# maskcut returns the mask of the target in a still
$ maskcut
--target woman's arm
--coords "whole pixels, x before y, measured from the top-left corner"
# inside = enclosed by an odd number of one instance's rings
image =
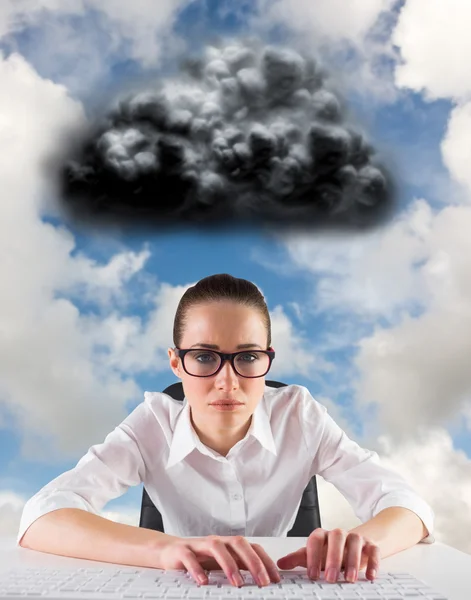
[[[304,416],[306,442],[313,458],[310,475],[319,475],[335,486],[348,501],[362,525],[353,529],[359,532],[372,532],[373,536],[381,543],[383,551],[390,554],[411,546],[429,536],[426,542],[433,542],[433,529],[434,513],[428,504],[400,474],[382,464],[377,453],[364,449],[351,439],[346,434],[333,420],[324,407],[307,393],[305,401],[305,412]]]
[[[161,550],[171,539],[179,539],[172,536],[144,528],[118,523],[80,509],[72,508],[64,508],[47,513],[36,520],[26,531],[19,543],[24,548],[52,554],[97,561],[153,568],[161,568],[163,558]]]
[[[379,547],[382,558],[392,555],[408,548],[416,544],[424,538],[428,533],[427,529],[421,519],[413,512],[406,508],[394,506],[384,509],[368,521],[350,530],[351,532],[355,532],[368,539]]]
[[[75,557],[80,552],[98,553],[101,557],[106,552],[131,553],[136,543],[152,541],[157,533],[115,523],[98,515],[109,501],[123,495],[131,486],[135,486],[144,481],[150,459],[142,442],[147,437],[156,441],[156,456],[158,456],[158,441],[150,428],[154,422],[148,413],[148,406],[143,402],[129,415],[127,419],[107,435],[103,443],[92,446],[74,468],[61,474],[43,487],[24,506],[17,538],[18,544],[42,551],[66,555],[71,551]],[[118,546],[113,548],[113,532],[117,534]],[[93,544],[96,535],[97,544]]]

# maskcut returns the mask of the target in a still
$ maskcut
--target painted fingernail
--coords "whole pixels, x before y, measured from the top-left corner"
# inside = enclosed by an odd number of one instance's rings
[[[336,582],[338,577],[338,574],[337,569],[333,568],[329,568],[326,573],[326,580],[330,582]]]
[[[354,567],[350,567],[347,569],[346,580],[350,582],[354,582],[356,577],[356,570]]]

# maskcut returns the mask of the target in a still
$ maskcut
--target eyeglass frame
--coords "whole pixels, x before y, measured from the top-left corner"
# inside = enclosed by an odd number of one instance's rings
[[[222,353],[218,351],[206,348],[198,348],[182,349],[174,347],[175,354],[181,359],[183,368],[189,376],[202,378],[207,377],[211,377],[219,373],[226,361],[230,361],[234,371],[238,376],[246,378],[257,378],[264,377],[270,369],[275,356],[275,352],[273,349],[263,350],[248,350],[250,349],[243,350],[233,353]],[[220,357],[221,361],[220,365],[216,371],[209,375],[195,375],[189,372],[186,367],[184,361],[184,357],[188,352],[199,351],[197,350],[215,353]],[[237,370],[234,363],[237,355],[250,353],[251,352],[265,353],[269,358],[269,363],[267,371],[261,375],[253,376],[249,376],[241,375]]]

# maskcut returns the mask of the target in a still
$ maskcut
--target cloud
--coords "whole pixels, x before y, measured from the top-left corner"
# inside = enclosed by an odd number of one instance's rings
[[[97,64],[108,54],[120,51],[126,56],[140,62],[145,68],[157,65],[161,59],[162,46],[170,41],[169,36],[179,12],[190,4],[192,0],[160,0],[157,4],[151,0],[137,0],[130,2],[123,0],[27,0],[3,0],[0,12],[0,37],[16,34],[32,27],[47,28],[53,33],[53,39],[61,38],[67,32],[67,43],[62,44],[60,60],[64,60],[63,54],[75,55],[79,50],[79,57],[86,56],[95,59],[88,63],[88,68],[95,69]],[[87,21],[90,17],[102,27],[101,36],[108,44],[102,48],[102,57],[97,57],[79,44],[87,30],[81,31],[80,20]],[[53,57],[57,57],[57,46],[49,41],[47,45],[47,62],[53,62]],[[96,52],[97,35],[88,39]],[[69,25],[71,18],[75,19],[75,29]],[[56,21],[51,28],[51,19]],[[94,30],[93,23],[89,26]]]
[[[454,180],[458,182],[465,187],[467,194],[466,199],[468,203],[471,197],[471,172],[469,168],[471,160],[471,101],[457,106],[451,111],[446,134],[442,142],[441,147],[444,162]]]
[[[416,266],[426,259],[429,250],[427,244],[433,216],[430,206],[424,201],[417,201],[404,212],[396,217],[388,227],[360,234],[322,233],[310,237],[297,234],[282,235],[278,238],[286,248],[290,261],[295,268],[312,274],[315,293],[312,304],[308,309],[314,313],[350,313],[368,321],[381,317],[392,319],[406,306],[413,305],[423,306],[428,300],[427,290],[423,285],[422,276]]]
[[[446,4],[438,1],[418,0],[407,0],[401,10],[391,38],[400,51],[401,61],[396,67],[395,75],[396,85],[403,88],[409,88],[424,95],[427,100],[450,99],[455,105],[451,111],[447,130],[441,145],[443,161],[453,179],[465,188],[467,195],[460,199],[458,192],[446,201],[456,202],[457,200],[469,203],[469,192],[471,188],[471,180],[468,167],[470,157],[469,142],[471,135],[471,83],[468,72],[468,64],[471,58],[471,40],[469,36],[469,24],[471,17],[471,5],[460,0],[452,0]]]
[[[168,366],[167,348],[173,346],[173,321],[179,300],[188,287],[192,284],[173,286],[163,282],[146,301],[152,304],[144,320],[137,316],[123,316],[114,311],[103,317],[99,315],[84,316],[82,319],[84,331],[89,339],[95,344],[100,344],[106,349],[96,358],[105,370],[111,372],[116,369],[120,371],[135,375],[146,373],[154,373],[165,370]]]
[[[337,41],[343,39],[358,44],[362,42],[365,36],[377,21],[381,13],[390,9],[394,3],[394,0],[352,0],[346,3],[341,0],[318,0],[314,2],[307,0],[259,0],[258,4],[260,13],[268,23],[287,24],[297,30],[322,38]]]
[[[155,86],[116,99],[102,122],[91,123],[88,132],[70,132],[69,139],[49,163],[51,177],[57,178],[65,218],[87,225],[127,227],[136,225],[146,231],[193,225],[224,226],[267,223],[276,227],[291,223],[307,227],[361,228],[384,221],[392,211],[394,188],[388,168],[362,133],[345,118],[345,107],[324,81],[324,74],[313,57],[302,55],[288,48],[266,47],[262,49],[238,42],[221,47],[206,47],[202,58],[191,58],[182,73]]]
[[[404,315],[391,328],[376,327],[374,333],[358,342],[358,353],[355,359],[360,375],[356,388],[359,404],[373,403],[378,411],[379,422],[385,431],[398,438],[412,436],[416,430],[451,422],[466,408],[471,382],[468,360],[471,348],[468,332],[471,326],[471,271],[469,267],[470,245],[471,209],[467,207],[447,207],[435,215],[424,240],[426,251],[417,275],[424,290],[427,290],[427,300],[420,315],[411,317],[404,302]]]
[[[417,436],[428,428],[442,424],[450,426],[469,405],[469,391],[471,387],[471,377],[468,358],[471,350],[471,342],[467,333],[471,324],[471,311],[462,303],[457,302],[446,309],[431,310],[417,319],[407,317],[398,325],[389,329],[377,329],[373,335],[360,341],[355,363],[360,372],[359,381],[355,385],[356,395],[360,405],[373,404],[378,414],[379,427],[397,439]]]
[[[318,378],[320,373],[331,372],[334,367],[320,355],[306,335],[296,331],[292,323],[281,306],[277,306],[270,314],[272,325],[272,344],[276,352],[276,356],[269,374],[269,378],[278,378],[302,376],[312,380]]]
[[[255,15],[251,20],[251,26],[264,34],[271,31],[282,31],[282,35],[297,47],[310,50],[317,49],[325,64],[336,65],[336,85],[340,88],[357,93],[369,103],[382,102],[390,103],[397,99],[397,90],[394,85],[390,65],[397,60],[397,51],[390,42],[390,31],[395,19],[395,14],[392,10],[397,2],[393,0],[356,0],[346,3],[341,0],[321,0],[314,2],[307,0],[258,0],[255,4]]]
[[[462,451],[454,448],[452,439],[447,431],[440,427],[430,428],[424,437],[399,445],[385,436],[380,436],[377,449],[384,465],[394,469],[402,475],[432,507],[435,513],[435,536],[437,540],[464,552],[471,553],[471,540],[469,533],[471,526],[471,459]]]
[[[374,426],[397,440],[412,438],[418,430],[445,424],[449,426],[467,410],[471,378],[468,361],[471,350],[468,332],[471,328],[471,271],[468,264],[471,251],[471,209],[466,206],[449,206],[434,213],[425,200],[416,200],[388,227],[366,236],[319,236],[315,239],[296,237],[280,237],[286,245],[291,268],[311,275],[313,286],[312,301],[306,305],[305,314],[329,317],[328,332],[316,341],[315,349],[323,355],[328,351],[342,349],[353,354],[351,383],[359,410],[375,412]]]
[[[101,370],[95,362],[93,340],[84,333],[84,322],[76,305],[60,295],[86,290],[86,299],[102,304],[103,310],[114,297],[119,297],[132,277],[142,269],[148,254],[123,251],[114,256],[104,265],[90,260],[82,253],[73,258],[75,243],[72,234],[63,227],[55,227],[40,220],[45,200],[53,191],[41,168],[42,156],[52,150],[65,125],[84,123],[82,107],[69,97],[64,87],[42,79],[21,56],[14,54],[5,59],[0,55],[0,78],[8,93],[0,96],[0,111],[2,122],[0,177],[4,199],[0,208],[0,253],[5,258],[0,265],[0,279],[4,283],[0,300],[0,376],[3,407],[11,412],[17,430],[22,432],[21,456],[37,461],[72,455],[109,430],[111,425],[122,420],[126,414],[125,404],[141,393],[137,384],[121,373]],[[93,411],[95,418],[91,422],[88,415]]]
[[[471,4],[462,0],[450,0],[445,3],[438,0],[406,0],[400,12],[397,24],[392,36],[392,41],[399,49],[403,62],[397,66],[395,76],[397,86],[410,88],[417,92],[423,92],[427,99],[448,98],[455,100],[470,98],[471,93],[471,81],[468,75],[468,65],[471,59],[471,39],[469,35],[469,25],[471,18]]]
[[[125,287],[136,275],[140,274],[151,254],[148,248],[140,252],[122,252],[111,257],[107,264],[102,264],[81,252],[74,255],[74,268],[64,272],[61,281],[57,283],[56,291],[79,297],[83,301],[96,303],[103,307],[109,306],[113,301],[123,306],[132,292]]]
[[[14,492],[6,490],[0,490],[0,536],[16,536],[19,528],[21,516],[25,502],[25,499],[18,494]]]

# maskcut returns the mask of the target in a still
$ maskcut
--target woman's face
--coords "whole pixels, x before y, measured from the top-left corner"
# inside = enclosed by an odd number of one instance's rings
[[[199,422],[222,429],[236,427],[245,423],[250,418],[263,395],[266,377],[252,378],[245,378],[235,373],[230,362],[226,361],[218,373],[208,377],[197,377],[187,374],[173,349],[169,349],[170,364],[173,371],[182,381],[186,397],[191,408],[193,416],[197,415]],[[241,350],[240,345],[244,345],[244,350],[267,350],[267,330],[260,310],[230,301],[217,301],[193,306],[188,309],[181,344],[181,349],[188,349],[192,347],[202,348],[206,345],[213,345],[215,350],[225,353],[233,353]],[[211,406],[212,402],[229,398],[244,403],[231,411],[223,411]]]

